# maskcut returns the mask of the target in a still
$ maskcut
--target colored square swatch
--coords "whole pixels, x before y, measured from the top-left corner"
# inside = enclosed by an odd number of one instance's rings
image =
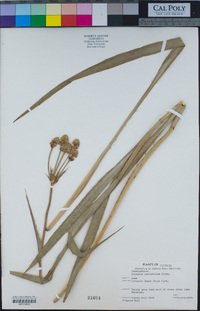
[[[31,26],[34,27],[42,27],[46,26],[46,16],[44,15],[35,15],[31,16]]]
[[[72,4],[68,3],[66,4],[62,4],[61,8],[62,14],[63,15],[76,15],[77,7],[77,5],[76,4]]]
[[[108,15],[108,26],[122,26],[123,24],[123,15]]]
[[[76,26],[77,24],[77,22],[76,15],[62,15],[61,20],[61,26]]]
[[[46,6],[46,15],[61,15],[61,4],[51,4],[47,3]]]
[[[15,16],[1,16],[0,19],[0,27],[15,27]]]
[[[92,26],[92,15],[77,15],[77,26]]]
[[[61,26],[61,15],[47,15],[46,18],[46,26],[52,27],[56,27]]]
[[[16,15],[30,15],[30,4],[16,4]]]
[[[139,13],[139,4],[137,3],[124,3],[123,6],[123,14],[126,15],[138,15]]]
[[[31,4],[31,15],[38,15],[36,16],[41,15],[45,15],[46,13],[46,5],[44,4]]]
[[[108,8],[107,6],[108,14],[109,15],[118,15],[122,14],[122,3],[108,3]]]
[[[137,26],[138,24],[138,16],[136,15],[123,15],[123,26]]]
[[[31,23],[30,18],[30,14],[29,16],[23,15],[16,15],[16,27],[30,27]]]
[[[14,16],[16,11],[16,7],[15,4],[1,4],[1,16]]]
[[[91,15],[92,13],[92,4],[88,3],[84,3],[82,4],[78,3],[77,6],[77,15]]]
[[[95,26],[107,26],[107,4],[103,4],[95,3],[92,8],[93,9],[92,18],[92,25]]]

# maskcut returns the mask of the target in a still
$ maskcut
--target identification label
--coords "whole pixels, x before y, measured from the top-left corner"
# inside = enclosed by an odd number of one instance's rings
[[[87,48],[105,48],[108,42],[108,35],[103,35],[97,34],[99,35],[84,35],[84,44],[85,44]]]
[[[129,264],[121,268],[120,275],[120,303],[124,306],[140,309],[169,309],[196,308],[196,297],[195,286],[192,275],[193,273],[188,264],[181,262],[166,263],[162,262],[145,262],[141,263],[135,262],[136,263]]]

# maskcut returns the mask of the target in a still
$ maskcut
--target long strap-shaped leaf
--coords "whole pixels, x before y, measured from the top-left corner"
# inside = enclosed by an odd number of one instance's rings
[[[83,243],[87,243],[85,241],[85,239],[90,246],[91,246],[95,238],[99,227],[103,216],[106,208],[109,197],[108,197],[97,210],[93,215],[91,221],[90,225],[87,232],[86,236]],[[72,238],[70,242],[68,242],[68,245],[71,251],[73,252],[72,248],[76,245],[73,244],[73,240]],[[80,252],[85,252],[87,249],[87,247],[81,247]],[[70,233],[71,235],[71,232]]]
[[[18,272],[14,271],[10,271],[10,274],[21,278],[30,281],[41,284],[45,284],[49,282],[51,280],[49,279],[42,278],[39,276],[33,275],[31,274]]]
[[[60,90],[74,81],[90,75],[110,69],[123,64],[140,58],[146,56],[152,55],[161,52],[163,41],[160,41],[155,43],[151,44],[126,52],[117,55],[107,59],[93,66],[88,68],[73,76],[64,81],[51,90],[30,107],[30,110],[34,110],[36,108],[49,98]],[[173,39],[167,40],[165,50],[173,50],[179,48],[183,48],[184,44],[181,38],[177,38]],[[29,113],[29,110],[27,110],[19,116],[14,122]]]
[[[177,38],[175,39],[171,39],[166,42],[165,50],[171,50],[169,54],[165,59],[159,69],[153,80],[138,102],[133,109],[129,114],[114,136],[104,150],[73,194],[68,201],[63,207],[69,207],[76,199],[85,187],[91,178],[105,156],[124,128],[152,89],[169,67],[171,64],[181,52],[185,46],[181,38]],[[118,55],[106,60],[105,61],[87,69],[79,74],[74,76],[77,79],[90,74],[104,70],[109,69],[127,62],[133,60],[137,59],[141,57],[151,55],[161,52],[163,41],[145,46],[141,48],[137,49],[124,53]],[[64,214],[66,212],[61,210],[47,228],[48,231],[53,227]],[[68,84],[70,79],[70,83],[75,78],[71,78],[63,82],[62,87]],[[52,95],[60,89],[58,85],[57,87],[48,93]],[[46,94],[39,102],[40,105],[45,99]],[[35,105],[33,109],[38,106],[37,102]]]
[[[29,209],[33,225],[35,233],[37,244],[38,250],[39,252],[42,247],[42,243],[37,227],[36,223],[31,207],[28,196],[25,190],[25,193]]]

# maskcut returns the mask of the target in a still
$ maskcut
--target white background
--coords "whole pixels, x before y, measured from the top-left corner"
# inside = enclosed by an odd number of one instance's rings
[[[10,298],[14,295],[35,295],[39,303],[33,308],[84,309],[119,309],[119,268],[131,261],[184,261],[191,270],[191,277],[188,281],[190,286],[196,291],[197,278],[198,208],[198,61],[198,31],[194,28],[71,28],[55,29],[1,29],[1,89],[2,193],[2,234],[3,308],[14,308]],[[48,198],[49,182],[46,176],[49,143],[53,137],[69,134],[70,139],[79,138],[81,142],[79,158],[70,164],[70,168],[55,187],[52,208],[49,215],[49,220],[53,219],[59,210],[66,202],[142,95],[152,80],[162,62],[169,52],[164,52],[137,60],[74,82],[56,94],[39,107],[15,123],[12,122],[23,112],[48,91],[59,83],[77,73],[111,56],[155,42],[181,36],[186,46],[145,100],[117,140],[77,202],[81,199],[100,177],[128,152],[155,122],[182,99],[187,106],[182,119],[172,134],[149,160],[130,188],[105,235],[109,235],[120,227],[125,226],[120,232],[96,250],[80,273],[66,303],[59,302],[55,305],[52,301],[67,281],[75,258],[71,253],[66,254],[55,273],[53,280],[45,285],[40,285],[20,279],[9,274],[9,270],[24,271],[38,252],[32,225],[23,189],[27,190],[38,227],[41,233]],[[105,48],[88,49],[83,37],[90,34],[108,34],[108,43]],[[65,241],[65,237],[42,261],[47,272],[57,253]],[[121,189],[117,189],[111,198],[108,208],[112,207]],[[196,301],[189,301],[184,307],[192,309],[196,308]],[[100,301],[87,300],[88,295],[102,296]],[[154,308],[166,308],[160,301]],[[38,274],[37,266],[29,272]],[[171,309],[183,307],[171,305]],[[131,310],[139,307],[132,305]]]

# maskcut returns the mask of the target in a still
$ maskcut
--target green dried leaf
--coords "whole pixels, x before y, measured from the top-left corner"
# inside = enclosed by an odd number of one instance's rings
[[[70,277],[65,294],[63,301],[64,303],[67,298],[75,281],[78,274],[80,270],[86,256],[88,255],[103,243],[106,241],[122,229],[124,227],[122,227],[110,235],[102,241],[96,245],[89,249],[83,253],[80,250],[80,253],[82,253],[80,257],[79,255],[75,263],[71,273]]]
[[[84,258],[92,252],[102,244],[105,242],[115,234],[123,228],[124,227],[120,227],[120,228],[103,240],[94,246],[85,251],[82,251],[80,250],[72,237],[71,235],[70,238],[70,243],[68,243],[68,247],[74,255],[78,256],[76,257]],[[93,241],[94,243],[94,240]]]
[[[10,271],[10,274],[26,280],[41,284],[44,284],[49,282],[51,280],[49,279],[45,279],[35,275],[24,273],[14,271]]]
[[[34,110],[36,108],[49,98],[60,90],[74,81],[96,73],[104,71],[126,63],[138,59],[142,57],[156,54],[162,51],[163,40],[155,43],[151,44],[126,52],[117,55],[107,59],[93,66],[88,68],[64,81],[51,90],[30,107],[31,110]],[[180,52],[184,48],[184,44],[181,38],[175,38],[173,39],[167,40],[165,50],[175,50],[180,49]],[[167,68],[162,71],[160,67],[159,71],[151,84],[150,90],[160,78],[166,70]],[[29,113],[29,110],[27,110],[17,118],[14,122]],[[174,54],[174,58],[171,59],[171,63],[176,57]],[[179,52],[177,55],[178,56]]]
[[[35,220],[30,204],[28,196],[26,192],[25,190],[25,192],[27,201],[31,217],[34,229],[37,242],[38,250],[39,252],[42,247],[42,243],[37,227]]]
[[[83,244],[80,251],[76,244],[73,238],[73,237],[75,234],[70,228],[70,230],[68,234],[68,246],[72,252],[78,256],[76,252],[80,252],[82,258],[82,253],[83,253],[90,247],[93,242],[95,238],[101,222],[103,216],[109,199],[109,196],[101,205],[92,216],[92,217],[86,236],[85,236]]]

